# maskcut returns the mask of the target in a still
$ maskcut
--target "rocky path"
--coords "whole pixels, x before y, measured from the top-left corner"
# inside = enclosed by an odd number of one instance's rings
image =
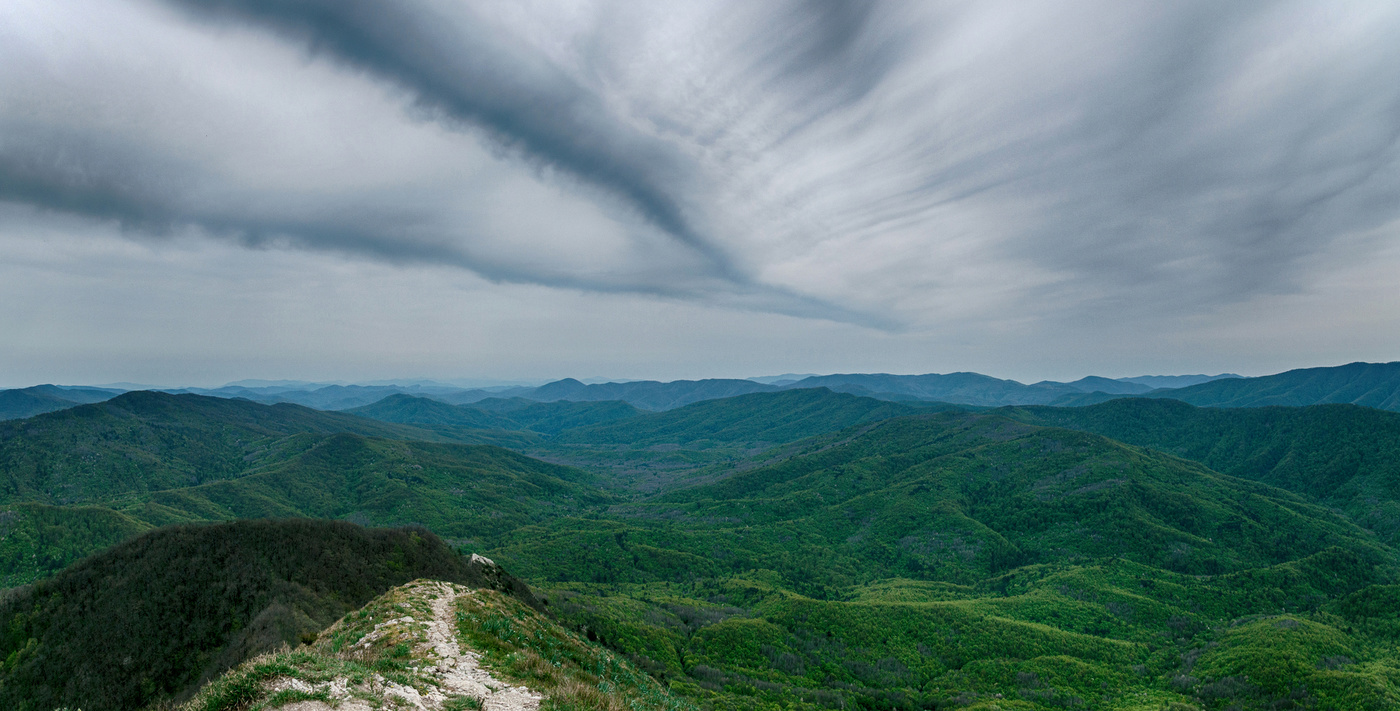
[[[433,619],[429,624],[427,634],[432,653],[438,660],[436,672],[443,693],[469,696],[481,699],[484,711],[535,711],[540,705],[541,697],[525,687],[508,685],[498,680],[478,665],[480,655],[473,651],[462,652],[456,638],[454,603],[458,594],[472,594],[469,590],[459,590],[457,585],[438,583],[440,592],[432,601]]]
[[[427,682],[419,688],[396,683],[376,674],[365,683],[352,687],[346,678],[315,684],[291,678],[280,679],[271,686],[270,691],[295,690],[310,694],[325,693],[331,701],[302,701],[282,706],[283,711],[367,711],[386,707],[422,711],[442,711],[450,699],[464,696],[477,699],[484,711],[537,711],[542,699],[541,695],[523,686],[514,686],[498,679],[479,665],[480,654],[470,650],[463,651],[457,641],[454,603],[459,595],[472,595],[470,589],[448,583],[432,582],[419,584],[411,592],[429,599],[432,615],[430,619],[419,619],[409,616],[384,621],[356,643],[355,648],[366,648],[390,633],[412,630],[418,641],[413,652],[424,663],[418,670],[418,677]]]

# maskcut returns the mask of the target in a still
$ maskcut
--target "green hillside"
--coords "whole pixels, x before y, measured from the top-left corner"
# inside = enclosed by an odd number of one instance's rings
[[[15,504],[0,508],[0,589],[18,586],[52,574],[78,560],[152,528],[151,524],[106,507],[94,506],[51,506],[40,504]]]
[[[1172,400],[1123,399],[1083,408],[1018,408],[1005,413],[1025,421],[1084,430],[1191,459],[1232,476],[1260,481],[1305,495],[1342,510],[1392,544],[1400,537],[1400,414],[1350,405],[1322,405],[1299,408],[1280,407],[1219,409],[1196,407]]]
[[[646,410],[663,411],[705,400],[733,397],[749,393],[774,391],[779,388],[747,380],[727,379],[682,380],[667,382],[645,381],[616,382],[585,384],[571,377],[519,393],[521,397],[546,402],[563,400],[580,402],[589,401],[622,401]]]
[[[39,385],[20,389],[0,390],[0,420],[21,419],[44,413],[65,409],[79,405],[104,401],[118,395],[121,391],[97,388],[60,387],[52,385]]]
[[[1184,388],[1154,392],[1149,397],[1167,397],[1199,406],[1224,407],[1301,406],[1319,404],[1352,404],[1389,410],[1400,410],[1400,362],[1384,363],[1358,363],[1341,366],[1300,369],[1263,377],[1217,380]]]
[[[525,709],[629,711],[688,711],[695,708],[618,655],[559,626],[556,621],[510,597],[494,590],[473,590],[440,581],[420,580],[391,590],[322,632],[311,645],[253,659],[216,681],[179,709],[183,711],[242,711],[249,708],[274,708],[291,703],[303,711],[331,708]]]
[[[508,419],[471,407],[458,406],[427,398],[403,394],[394,394],[372,404],[345,410],[344,412],[381,421],[406,424],[504,430],[521,429]]]
[[[140,708],[156,699],[192,693],[197,685],[252,656],[286,643],[296,644],[395,585],[425,576],[479,587],[491,583],[481,571],[425,530],[364,529],[344,522],[292,520],[173,527],[151,532],[73,565],[51,579],[11,592],[0,600],[0,659],[0,705],[16,711],[47,710],[64,706],[99,711]]]
[[[1368,532],[1331,511],[1281,489],[1221,475],[1199,465],[1082,432],[1029,426],[998,416],[945,414],[892,419],[807,443],[805,450],[778,464],[739,473],[720,482],[613,507],[611,521],[558,521],[545,528],[517,530],[498,552],[528,577],[599,582],[673,580],[678,573],[717,575],[753,569],[778,571],[786,586],[806,594],[823,594],[878,578],[899,576],[968,584],[1022,565],[1122,558],[1182,573],[1211,575],[1281,563],[1338,546],[1368,559],[1390,555]],[[628,565],[613,566],[617,556],[625,556]],[[576,553],[546,556],[545,549]],[[613,554],[586,553],[600,546]]]
[[[570,429],[635,417],[647,412],[622,401],[570,401],[538,402],[517,397],[513,398],[490,398],[474,402],[471,407],[504,415],[521,428],[551,435]]]
[[[739,443],[785,443],[862,424],[919,412],[916,407],[834,392],[822,387],[770,393],[759,393],[697,403],[664,412],[562,432],[554,442],[590,445],[624,445],[637,447],[672,444],[696,448]]]
[[[1030,426],[990,415],[938,415],[893,419],[808,443],[789,461],[737,474],[721,482],[612,508],[611,518],[560,520],[510,533],[490,554],[550,590],[554,611],[713,708],[936,708],[1016,703],[1012,708],[1159,709],[1171,702],[1206,708],[1272,709],[1289,699],[1307,699],[1318,708],[1386,708],[1399,692],[1393,628],[1377,622],[1378,635],[1358,632],[1357,621],[1339,616],[1340,605],[1395,578],[1395,554],[1343,516],[1279,489],[1222,475],[1193,463],[1085,433]],[[1237,634],[1237,625],[1259,622],[1314,632],[1281,641]],[[1299,660],[1290,677],[1272,669],[1272,648]],[[1366,615],[1391,615],[1382,604],[1362,603]],[[1349,655],[1315,639],[1340,639]],[[1213,651],[1232,644],[1240,649],[1228,658]]]
[[[368,438],[349,434],[327,435],[293,435],[283,442],[283,458],[236,478],[211,481],[195,486],[123,495],[100,506],[9,505],[0,509],[0,577],[12,585],[49,575],[70,563],[152,527],[191,522],[300,517],[347,520],[364,525],[388,526],[423,525],[463,546],[471,541],[562,517],[585,515],[617,502],[616,497],[597,489],[586,472],[535,460],[494,446],[445,444]]]
[[[1394,415],[1364,408],[1209,410],[1164,400],[1121,400],[1086,409],[1020,408],[988,413],[910,411],[903,405],[820,390],[799,389],[702,403],[561,432],[549,450],[599,458],[590,471],[552,464],[498,448],[328,432],[273,433],[276,445],[227,478],[109,497],[102,506],[11,505],[0,517],[0,549],[17,583],[81,555],[84,540],[99,548],[152,526],[190,521],[305,516],[379,525],[421,524],[462,549],[484,552],[541,590],[558,622],[626,659],[701,709],[790,709],[1095,708],[1155,711],[1172,702],[1200,709],[1384,708],[1400,697],[1399,564],[1394,550],[1326,497],[1351,486],[1377,493],[1388,475]],[[703,477],[677,477],[625,497],[612,494],[625,457],[689,458]],[[504,418],[535,405],[502,399],[480,411]],[[279,408],[242,403],[234,414],[268,417]],[[222,432],[188,412],[166,418]],[[748,446],[821,433],[761,451]],[[180,447],[167,447],[165,456],[193,461]],[[79,561],[41,588],[102,555]],[[248,431],[235,417],[228,431]]]
[[[423,397],[400,394],[391,396],[370,405],[351,409],[344,412],[382,421],[436,428],[455,428],[506,431],[528,430],[544,434],[555,434],[566,429],[637,416],[642,412],[629,404],[617,401],[589,402],[539,402],[515,398],[491,398],[468,405],[454,405]]]
[[[492,535],[563,516],[579,515],[617,500],[589,485],[591,479],[583,471],[545,463],[492,446],[440,444],[387,440],[344,434],[323,436],[299,435],[295,455],[240,478],[146,494],[126,504],[123,509],[131,517],[161,525],[184,521],[292,517],[341,518],[368,525],[425,525],[444,537],[459,539]]]
[[[102,403],[84,405],[23,420],[0,422],[0,503],[29,502],[60,504],[100,501],[126,494],[160,490],[237,477],[264,463],[287,457],[306,442],[291,436],[303,433],[349,433],[405,439],[444,441],[449,438],[430,431],[286,404],[267,406],[241,400],[142,391],[124,394]]]

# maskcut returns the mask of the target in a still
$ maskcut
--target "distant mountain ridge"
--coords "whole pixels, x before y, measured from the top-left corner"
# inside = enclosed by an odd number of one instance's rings
[[[25,388],[0,391],[0,420],[20,419],[81,405],[104,401],[120,394],[120,390],[97,388],[67,387],[46,384]]]
[[[1227,407],[1300,406],[1319,404],[1351,404],[1393,411],[1400,410],[1400,362],[1380,363],[1357,362],[1341,366],[1298,369],[1263,377],[1218,380],[1168,391],[1160,390],[1150,392],[1149,397],[1167,397],[1203,407]]]
[[[241,398],[264,404],[292,403],[320,410],[348,410],[372,405],[394,395],[410,395],[456,405],[470,405],[496,399],[548,402],[621,402],[642,410],[666,411],[698,402],[755,393],[824,387],[833,391],[891,401],[929,401],[976,407],[996,407],[1029,405],[1086,406],[1122,397],[1170,398],[1204,407],[1253,407],[1273,405],[1354,404],[1400,412],[1400,362],[1384,363],[1353,363],[1341,366],[1297,369],[1269,376],[1245,377],[1230,373],[1215,375],[1149,375],[1121,378],[1089,376],[1070,382],[1044,381],[1028,384],[973,372],[909,375],[878,373],[761,376],[749,379],[649,380],[586,383],[570,377],[536,387],[508,385],[469,389],[429,381],[375,385],[305,384],[300,390],[294,381],[242,381],[214,389],[187,388],[162,392],[199,394],[223,398]],[[22,418],[110,398],[120,390],[37,386],[0,392],[0,420]]]

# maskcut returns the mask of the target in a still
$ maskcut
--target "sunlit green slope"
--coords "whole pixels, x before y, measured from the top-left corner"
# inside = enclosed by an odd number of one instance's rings
[[[1004,414],[1027,422],[1080,429],[1198,461],[1224,473],[1285,488],[1346,511],[1359,523],[1378,532],[1384,540],[1394,543],[1400,534],[1400,414],[1352,405],[1319,405],[1307,407],[1201,408],[1170,400],[1124,399],[1082,408],[1014,408]]]

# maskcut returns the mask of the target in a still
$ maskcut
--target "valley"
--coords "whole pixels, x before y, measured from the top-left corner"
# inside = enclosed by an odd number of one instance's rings
[[[512,589],[589,655],[612,654],[666,692],[644,708],[756,709],[1158,709],[1393,708],[1400,703],[1400,558],[1396,552],[1400,414],[1354,405],[1209,409],[1166,398],[1123,398],[1081,407],[1013,406],[1001,408],[873,398],[824,388],[784,388],[699,401],[656,412],[623,401],[490,398],[460,405],[398,392],[344,413],[191,394],[136,392],[0,424],[0,570],[6,586],[0,696],[27,710],[87,702],[87,709],[136,709],[185,699],[219,674],[259,655],[293,653],[301,669],[327,668],[316,637],[339,617],[415,577],[483,585],[452,551],[487,556],[521,581]],[[114,652],[89,652],[83,644],[121,646],[83,626],[114,605],[178,616],[129,621],[145,665],[162,672],[109,686]],[[339,522],[331,540],[424,535],[423,564],[388,555],[336,571],[317,565],[318,522]],[[182,560],[203,560],[217,550],[258,561],[237,579],[215,584]],[[164,597],[193,587],[233,594],[192,608]],[[180,615],[222,621],[189,639],[168,633]],[[86,668],[65,689],[44,685],[57,668]],[[238,528],[259,521],[275,527],[257,535]]]

